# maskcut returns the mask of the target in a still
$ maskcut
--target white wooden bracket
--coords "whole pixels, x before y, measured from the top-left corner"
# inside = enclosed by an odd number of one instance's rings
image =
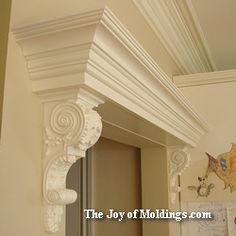
[[[87,92],[82,89],[77,94],[78,99],[74,100],[46,102],[44,104],[44,123],[45,131],[44,140],[45,148],[43,164],[44,166],[43,194],[44,198],[44,206],[45,216],[44,221],[46,230],[50,232],[55,232],[59,230],[59,226],[63,216],[65,205],[75,202],[77,198],[77,194],[74,190],[66,189],[66,176],[71,166],[80,158],[85,157],[86,150],[95,144],[101,134],[102,126],[101,118],[97,112],[92,109],[96,104],[96,106],[104,102],[98,98],[95,100],[93,95],[93,104],[86,102]]]
[[[170,200],[171,204],[175,204],[177,197],[178,194],[181,190],[180,186],[178,184],[178,176],[180,176],[184,170],[188,167],[191,159],[190,160],[190,155],[188,151],[188,147],[186,145],[186,147],[178,149],[172,150],[169,161],[169,182]]]

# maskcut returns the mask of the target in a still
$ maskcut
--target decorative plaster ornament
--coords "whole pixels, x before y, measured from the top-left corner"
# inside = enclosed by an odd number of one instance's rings
[[[209,184],[208,186],[207,181],[207,177],[205,176],[203,177],[198,177],[199,184],[198,186],[192,185],[193,186],[188,186],[188,189],[191,190],[196,191],[198,195],[196,196],[199,197],[208,197],[211,191],[211,189],[213,189],[215,187],[214,184]]]
[[[190,156],[188,152],[187,151],[187,147],[184,147],[186,148],[176,150],[172,152],[169,164],[169,169],[170,187],[170,200],[173,205],[176,201],[177,195],[181,190],[180,186],[178,186],[178,184],[177,179],[179,175],[181,175],[184,170],[189,164],[190,160]]]
[[[101,119],[97,112],[91,109],[91,106],[78,99],[77,101],[60,102],[55,105],[45,103],[45,107],[50,106],[48,114],[45,118],[45,138],[44,142],[46,147],[45,150],[45,155],[44,164],[45,168],[44,173],[43,192],[45,203],[45,229],[50,232],[55,232],[59,230],[59,226],[61,222],[64,211],[65,205],[75,202],[77,198],[77,194],[74,190],[66,189],[66,176],[71,166],[79,159],[85,157],[85,153],[88,148],[94,145],[100,136],[102,128]]]
[[[209,160],[208,163],[208,167],[206,175],[207,175],[211,172],[214,172],[220,179],[224,181],[225,189],[229,187],[232,193],[236,188],[236,144],[233,143],[230,151],[219,155],[216,159],[206,152],[206,156],[207,154]]]

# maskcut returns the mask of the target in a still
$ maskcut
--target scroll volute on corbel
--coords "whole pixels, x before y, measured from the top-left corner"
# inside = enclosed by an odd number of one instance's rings
[[[75,202],[77,198],[77,194],[74,190],[66,189],[66,176],[71,166],[79,159],[85,157],[86,150],[95,144],[101,135],[102,127],[101,118],[97,112],[92,109],[104,101],[82,89],[81,88],[77,95],[78,99],[61,100],[52,102],[44,102],[44,125],[45,129],[44,134],[44,141],[45,147],[43,163],[44,169],[43,190],[45,218],[45,229],[49,232],[54,232],[58,231],[64,212],[65,205]]]
[[[182,173],[188,166],[190,162],[190,159],[189,148],[187,145],[186,147],[173,150],[170,155],[169,164],[169,184],[170,200],[171,204],[175,204],[177,197],[178,193],[181,191],[181,187],[178,184],[178,175],[179,177]]]

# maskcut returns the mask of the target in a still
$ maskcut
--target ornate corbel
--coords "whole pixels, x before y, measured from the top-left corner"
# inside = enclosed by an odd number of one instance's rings
[[[170,200],[172,204],[174,204],[176,200],[177,196],[181,189],[179,185],[178,187],[178,183],[177,179],[178,177],[184,170],[189,165],[190,161],[190,155],[188,152],[188,147],[185,147],[182,149],[173,150],[170,156],[169,165],[169,182]]]
[[[96,142],[101,132],[101,121],[99,116],[92,108],[103,102],[96,95],[102,96],[111,103],[120,108],[121,114],[131,114],[138,117],[139,130],[134,127],[127,127],[121,119],[115,119],[108,114],[107,124],[112,124],[133,134],[166,146],[167,142],[161,137],[166,136],[167,141],[170,137],[174,145],[180,141],[195,147],[200,138],[206,131],[207,127],[184,97],[170,81],[168,77],[107,7],[103,9],[100,9],[21,27],[16,27],[13,32],[25,58],[30,79],[32,83],[32,92],[36,94],[42,99],[44,110],[44,142],[45,146],[43,164],[43,191],[45,210],[45,221],[46,229],[51,232],[57,231],[62,217],[65,205],[74,202],[77,196],[76,191],[65,189],[66,176],[68,171],[75,161],[85,156],[85,151]],[[187,161],[181,161],[181,150],[179,154],[173,154],[170,167],[171,191],[174,200],[178,189],[176,185],[176,177],[185,166]],[[160,132],[160,137],[154,137],[142,127],[150,127]],[[80,90],[84,88],[87,92]]]
[[[44,173],[43,188],[45,219],[45,230],[51,232],[55,232],[59,230],[59,226],[64,212],[65,205],[75,202],[77,198],[77,194],[74,190],[66,189],[66,176],[71,166],[79,159],[85,157],[86,150],[95,144],[101,134],[102,127],[101,118],[97,112],[92,109],[94,105],[84,101],[81,97],[75,100],[69,100],[65,101],[44,103],[45,111],[45,129],[44,142],[45,146],[44,159]],[[102,101],[97,102],[102,104]]]

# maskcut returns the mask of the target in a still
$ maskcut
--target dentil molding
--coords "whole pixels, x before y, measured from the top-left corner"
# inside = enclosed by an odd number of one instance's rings
[[[182,173],[188,166],[190,162],[189,146],[188,148],[187,146],[181,149],[182,148],[180,148],[171,151],[169,162],[169,184],[170,200],[171,204],[174,204],[176,202],[177,196],[181,190],[180,186],[178,184],[178,178]]]
[[[146,0],[133,0],[139,10],[145,18],[150,26],[161,41],[173,59],[182,71],[185,74],[189,74],[212,71],[216,70],[216,67],[212,57],[203,33],[197,18],[193,7],[191,1],[165,0],[154,1]]]
[[[207,130],[206,124],[194,110],[191,105],[160,67],[153,60],[107,7],[105,8],[62,18],[21,27],[17,27],[13,30],[16,40],[21,47],[27,63],[27,67],[32,83],[32,91],[40,97],[43,103],[44,111],[44,141],[45,145],[43,165],[44,171],[43,191],[45,206],[45,221],[46,229],[51,232],[57,231],[62,217],[65,205],[74,202],[77,196],[74,191],[65,189],[65,181],[67,172],[76,160],[85,156],[85,151],[94,144],[101,134],[101,119],[98,114],[93,108],[104,102],[113,104],[122,108],[122,112],[128,112],[135,115],[139,120],[159,128],[165,132],[162,136],[162,145],[167,146],[170,139],[174,138],[189,146],[196,146],[200,138]],[[116,126],[122,128],[122,119]],[[136,127],[135,131],[139,131],[140,127]]]

